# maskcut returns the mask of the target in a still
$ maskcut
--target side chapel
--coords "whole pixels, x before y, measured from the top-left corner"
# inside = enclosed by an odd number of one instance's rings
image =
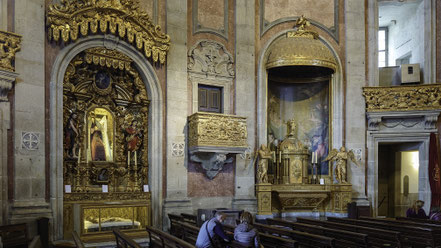
[[[114,227],[123,229],[135,236],[145,235],[145,226],[153,226],[167,230],[169,226],[168,213],[198,214],[205,210],[219,208],[251,211],[257,218],[310,216],[318,218],[348,216],[348,203],[354,203],[373,217],[402,217],[415,200],[424,200],[427,214],[432,206],[440,206],[440,181],[439,154],[441,99],[441,2],[433,0],[242,0],[30,0],[24,1],[0,0],[0,225],[30,222],[30,233],[36,233],[35,221],[45,217],[49,222],[49,240],[70,240],[75,230],[84,241],[108,237]]]

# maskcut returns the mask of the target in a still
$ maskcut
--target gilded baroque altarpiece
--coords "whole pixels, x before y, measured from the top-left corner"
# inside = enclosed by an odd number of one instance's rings
[[[138,72],[132,65],[132,60],[121,53],[103,48],[92,48],[80,53],[71,61],[66,70],[63,87],[64,160],[63,169],[63,178],[65,187],[64,202],[65,235],[73,230],[76,212],[80,211],[81,221],[81,234],[109,231],[115,227],[127,229],[141,229],[150,222],[150,196],[144,186],[148,184],[148,120],[149,102],[145,86]]]

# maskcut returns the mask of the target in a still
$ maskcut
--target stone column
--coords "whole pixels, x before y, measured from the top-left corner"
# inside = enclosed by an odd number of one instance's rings
[[[187,152],[182,156],[172,156],[172,150],[173,146],[178,146],[185,143],[188,108],[187,71],[187,1],[177,0],[169,0],[167,3],[167,33],[173,34],[171,47],[167,60],[167,75],[166,98],[166,104],[167,108],[166,113],[166,155],[167,153],[166,164],[167,168],[166,173],[166,199],[164,200],[163,223],[168,223],[167,213],[174,212],[187,212],[191,211],[191,204],[187,196]]]
[[[366,58],[365,35],[365,18],[359,18],[365,16],[365,10],[364,1],[345,1],[346,45],[346,105],[345,117],[346,125],[346,141],[345,145],[348,150],[353,150],[360,153],[361,151],[361,156],[359,162],[363,166],[358,167],[351,162],[348,162],[348,180],[353,186],[353,200],[360,198],[366,198],[365,193],[365,136],[366,132],[365,123],[365,109],[364,98],[362,95],[362,87],[366,85],[366,75],[365,66]]]
[[[15,61],[16,72],[20,74],[15,89],[13,114],[14,118],[14,166],[14,186],[13,201],[10,207],[10,223],[32,222],[36,219],[43,216],[50,217],[51,213],[50,205],[46,200],[46,195],[45,138],[45,78],[44,43],[46,38],[45,33],[45,0],[31,0],[29,1],[15,1],[15,32],[23,34],[21,52],[17,54]]]
[[[254,2],[248,1],[236,1],[236,85],[235,94],[236,104],[235,115],[247,117],[248,142],[251,152],[255,150],[256,137],[254,132],[256,128],[256,111],[255,54],[255,7]],[[255,179],[253,162],[254,152],[247,156],[236,156],[236,183],[235,196],[232,203],[233,208],[246,210],[254,213],[258,210],[254,191]]]
[[[13,72],[0,69],[0,145],[0,167],[1,165],[0,174],[1,181],[0,186],[0,200],[1,204],[0,211],[0,224],[3,225],[7,224],[7,217],[8,188],[7,160],[8,156],[8,145],[7,132],[10,127],[10,104],[7,99],[7,95],[12,87],[18,74]]]

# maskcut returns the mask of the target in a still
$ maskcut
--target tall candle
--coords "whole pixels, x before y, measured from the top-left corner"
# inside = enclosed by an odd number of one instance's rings
[[[135,165],[136,167],[137,165],[137,153],[135,150],[134,154],[135,158],[134,157]]]
[[[280,149],[279,154],[279,163],[281,163],[282,153]]]
[[[130,151],[128,151],[127,162],[128,165],[130,165]]]
[[[312,152],[311,157],[311,162],[313,165],[314,161],[314,152]]]
[[[79,149],[78,158],[78,164],[80,164],[81,154],[81,148]]]
[[[318,155],[316,151],[315,153],[315,163],[317,164],[318,159]]]

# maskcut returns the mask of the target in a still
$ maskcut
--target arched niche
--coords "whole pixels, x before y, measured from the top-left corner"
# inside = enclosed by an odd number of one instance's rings
[[[307,66],[311,69],[322,67],[334,71],[330,76],[329,90],[330,94],[329,124],[330,130],[329,149],[341,147],[343,145],[344,123],[343,124],[344,116],[343,108],[344,98],[344,89],[342,67],[340,59],[337,53],[326,39],[314,33],[315,38],[316,48],[328,55],[317,59],[314,58],[315,50],[311,48],[307,42],[301,42],[295,45],[301,45],[293,49],[295,46],[286,40],[296,35],[297,30],[285,30],[278,33],[273,37],[263,46],[258,58],[257,101],[257,113],[259,113],[257,117],[258,144],[267,144],[268,140],[267,125],[268,114],[267,110],[269,68],[274,69],[283,68],[285,65],[274,59],[274,53],[277,53],[285,59],[291,66]],[[302,31],[309,35],[313,35],[308,31]],[[302,55],[309,52],[306,58]],[[330,65],[328,59],[333,61]]]
[[[162,150],[163,102],[161,86],[154,69],[142,53],[137,50],[130,44],[112,35],[95,35],[79,39],[63,48],[58,54],[53,65],[50,84],[50,184],[50,197],[53,214],[53,239],[61,239],[63,236],[63,192],[64,188],[63,181],[63,80],[68,65],[76,55],[85,50],[94,47],[104,47],[112,50],[116,50],[131,58],[145,85],[150,103],[150,112],[148,118],[149,125],[148,132],[149,139],[148,140],[149,165],[149,178],[152,206],[152,224],[157,226],[161,224],[162,196]]]

